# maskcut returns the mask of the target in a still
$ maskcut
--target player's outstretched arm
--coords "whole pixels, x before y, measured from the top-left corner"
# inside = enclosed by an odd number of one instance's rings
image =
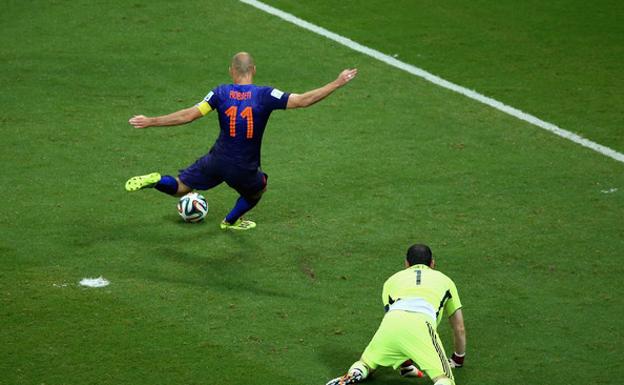
[[[461,309],[457,309],[449,318],[450,323],[453,331],[454,348],[454,352],[449,361],[453,367],[461,367],[463,366],[466,350],[466,334],[464,324],[463,314]]]
[[[294,93],[290,94],[287,105],[287,108],[299,108],[311,106],[329,95],[337,89],[343,86],[356,77],[357,73],[357,69],[344,69],[335,80],[322,87],[300,94],[296,94]]]
[[[180,110],[176,112],[166,115],[154,117],[149,117],[142,115],[136,115],[129,119],[129,123],[136,128],[145,128],[155,126],[172,126],[185,124],[195,120],[203,116],[199,109],[195,106],[189,108]]]

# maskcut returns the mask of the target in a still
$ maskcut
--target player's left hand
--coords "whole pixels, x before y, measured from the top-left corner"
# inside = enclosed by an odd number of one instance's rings
[[[338,82],[339,86],[343,86],[344,85],[355,78],[357,74],[358,70],[355,68],[353,69],[346,69],[342,71],[336,80]]]

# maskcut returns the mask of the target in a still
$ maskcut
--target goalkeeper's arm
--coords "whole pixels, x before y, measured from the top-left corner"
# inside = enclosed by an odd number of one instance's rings
[[[453,331],[454,348],[454,352],[449,361],[453,367],[461,367],[463,366],[466,350],[466,336],[463,317],[462,310],[458,308],[449,318],[450,323]]]

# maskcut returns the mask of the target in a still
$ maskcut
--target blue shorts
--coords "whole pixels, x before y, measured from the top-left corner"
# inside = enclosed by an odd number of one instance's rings
[[[179,176],[180,181],[193,189],[202,190],[208,190],[224,182],[239,193],[242,197],[253,197],[266,188],[268,175],[263,172],[259,168],[254,170],[242,168],[226,160],[215,157],[211,154],[207,154],[196,161],[190,166],[180,171]]]

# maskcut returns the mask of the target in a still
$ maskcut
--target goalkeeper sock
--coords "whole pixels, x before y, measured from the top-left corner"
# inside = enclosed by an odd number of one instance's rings
[[[237,220],[247,212],[253,208],[260,200],[260,198],[254,200],[246,198],[240,196],[236,202],[235,206],[225,218],[225,221],[230,224],[234,224]]]
[[[157,189],[157,190],[173,196],[177,195],[178,188],[178,184],[177,180],[173,177],[168,175],[163,175],[153,188]]]
[[[440,379],[435,382],[434,385],[455,385],[455,382],[452,380],[446,377],[441,379]]]

